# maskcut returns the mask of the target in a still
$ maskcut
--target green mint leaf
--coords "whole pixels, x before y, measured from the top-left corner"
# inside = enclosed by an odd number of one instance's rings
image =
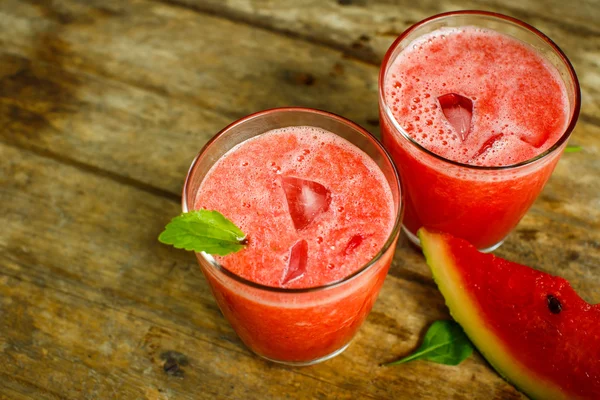
[[[441,320],[433,323],[428,330],[421,345],[416,352],[411,355],[391,363],[385,364],[387,366],[400,364],[415,360],[425,360],[447,365],[458,365],[472,354],[474,347],[458,323],[450,320]]]
[[[564,151],[566,153],[570,153],[579,152],[582,150],[581,146],[577,146],[573,145],[574,146],[567,146]]]
[[[233,223],[217,211],[201,210],[196,210],[190,212],[184,213],[172,219],[167,225],[164,230],[159,236],[158,240],[162,243],[172,245],[176,248],[222,256],[239,251],[247,244],[244,233]]]

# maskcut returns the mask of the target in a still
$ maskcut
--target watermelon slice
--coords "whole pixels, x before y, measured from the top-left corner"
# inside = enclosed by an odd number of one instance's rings
[[[600,305],[591,305],[581,299],[566,280],[489,254],[484,254],[464,240],[440,233],[435,233],[422,229],[418,233],[427,262],[453,316],[483,355],[498,372],[528,395],[536,399],[600,399]]]

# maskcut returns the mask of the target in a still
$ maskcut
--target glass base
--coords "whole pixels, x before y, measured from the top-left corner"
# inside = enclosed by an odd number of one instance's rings
[[[421,248],[420,241],[418,237],[412,233],[403,225],[402,227],[403,231],[411,242],[415,245]],[[484,253],[488,253],[493,251],[500,247],[503,243],[505,239],[502,239],[502,240],[495,244],[491,246],[484,249],[483,249],[478,250]]]
[[[276,360],[257,354],[262,358],[272,362],[284,365],[298,367],[304,366],[308,366],[320,363],[335,357],[340,354],[347,349],[351,342],[351,341],[345,345],[341,348],[329,354],[319,358],[313,360],[305,361],[300,361],[296,362],[292,361],[286,361]]]

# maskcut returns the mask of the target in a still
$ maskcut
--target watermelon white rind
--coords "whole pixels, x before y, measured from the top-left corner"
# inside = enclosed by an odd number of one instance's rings
[[[489,363],[504,377],[532,398],[545,400],[578,399],[600,399],[600,306],[588,304],[578,296],[565,280],[500,258],[493,255],[480,253],[466,241],[441,233],[430,232],[422,228],[418,233],[427,263],[452,315]]]

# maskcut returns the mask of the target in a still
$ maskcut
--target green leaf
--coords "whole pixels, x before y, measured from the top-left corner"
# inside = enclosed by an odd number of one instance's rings
[[[217,211],[201,210],[196,210],[190,212],[184,213],[172,219],[167,225],[164,230],[159,236],[158,240],[162,243],[172,245],[176,248],[222,256],[239,251],[247,244],[244,233],[233,223]]]
[[[405,363],[414,360],[425,360],[447,365],[458,365],[472,354],[474,347],[458,323],[450,320],[441,320],[433,323],[428,330],[421,345],[416,352],[411,355],[394,362],[384,365],[395,365]]]
[[[570,153],[579,152],[582,150],[581,146],[577,146],[573,145],[574,146],[567,146],[564,151],[566,153]]]

